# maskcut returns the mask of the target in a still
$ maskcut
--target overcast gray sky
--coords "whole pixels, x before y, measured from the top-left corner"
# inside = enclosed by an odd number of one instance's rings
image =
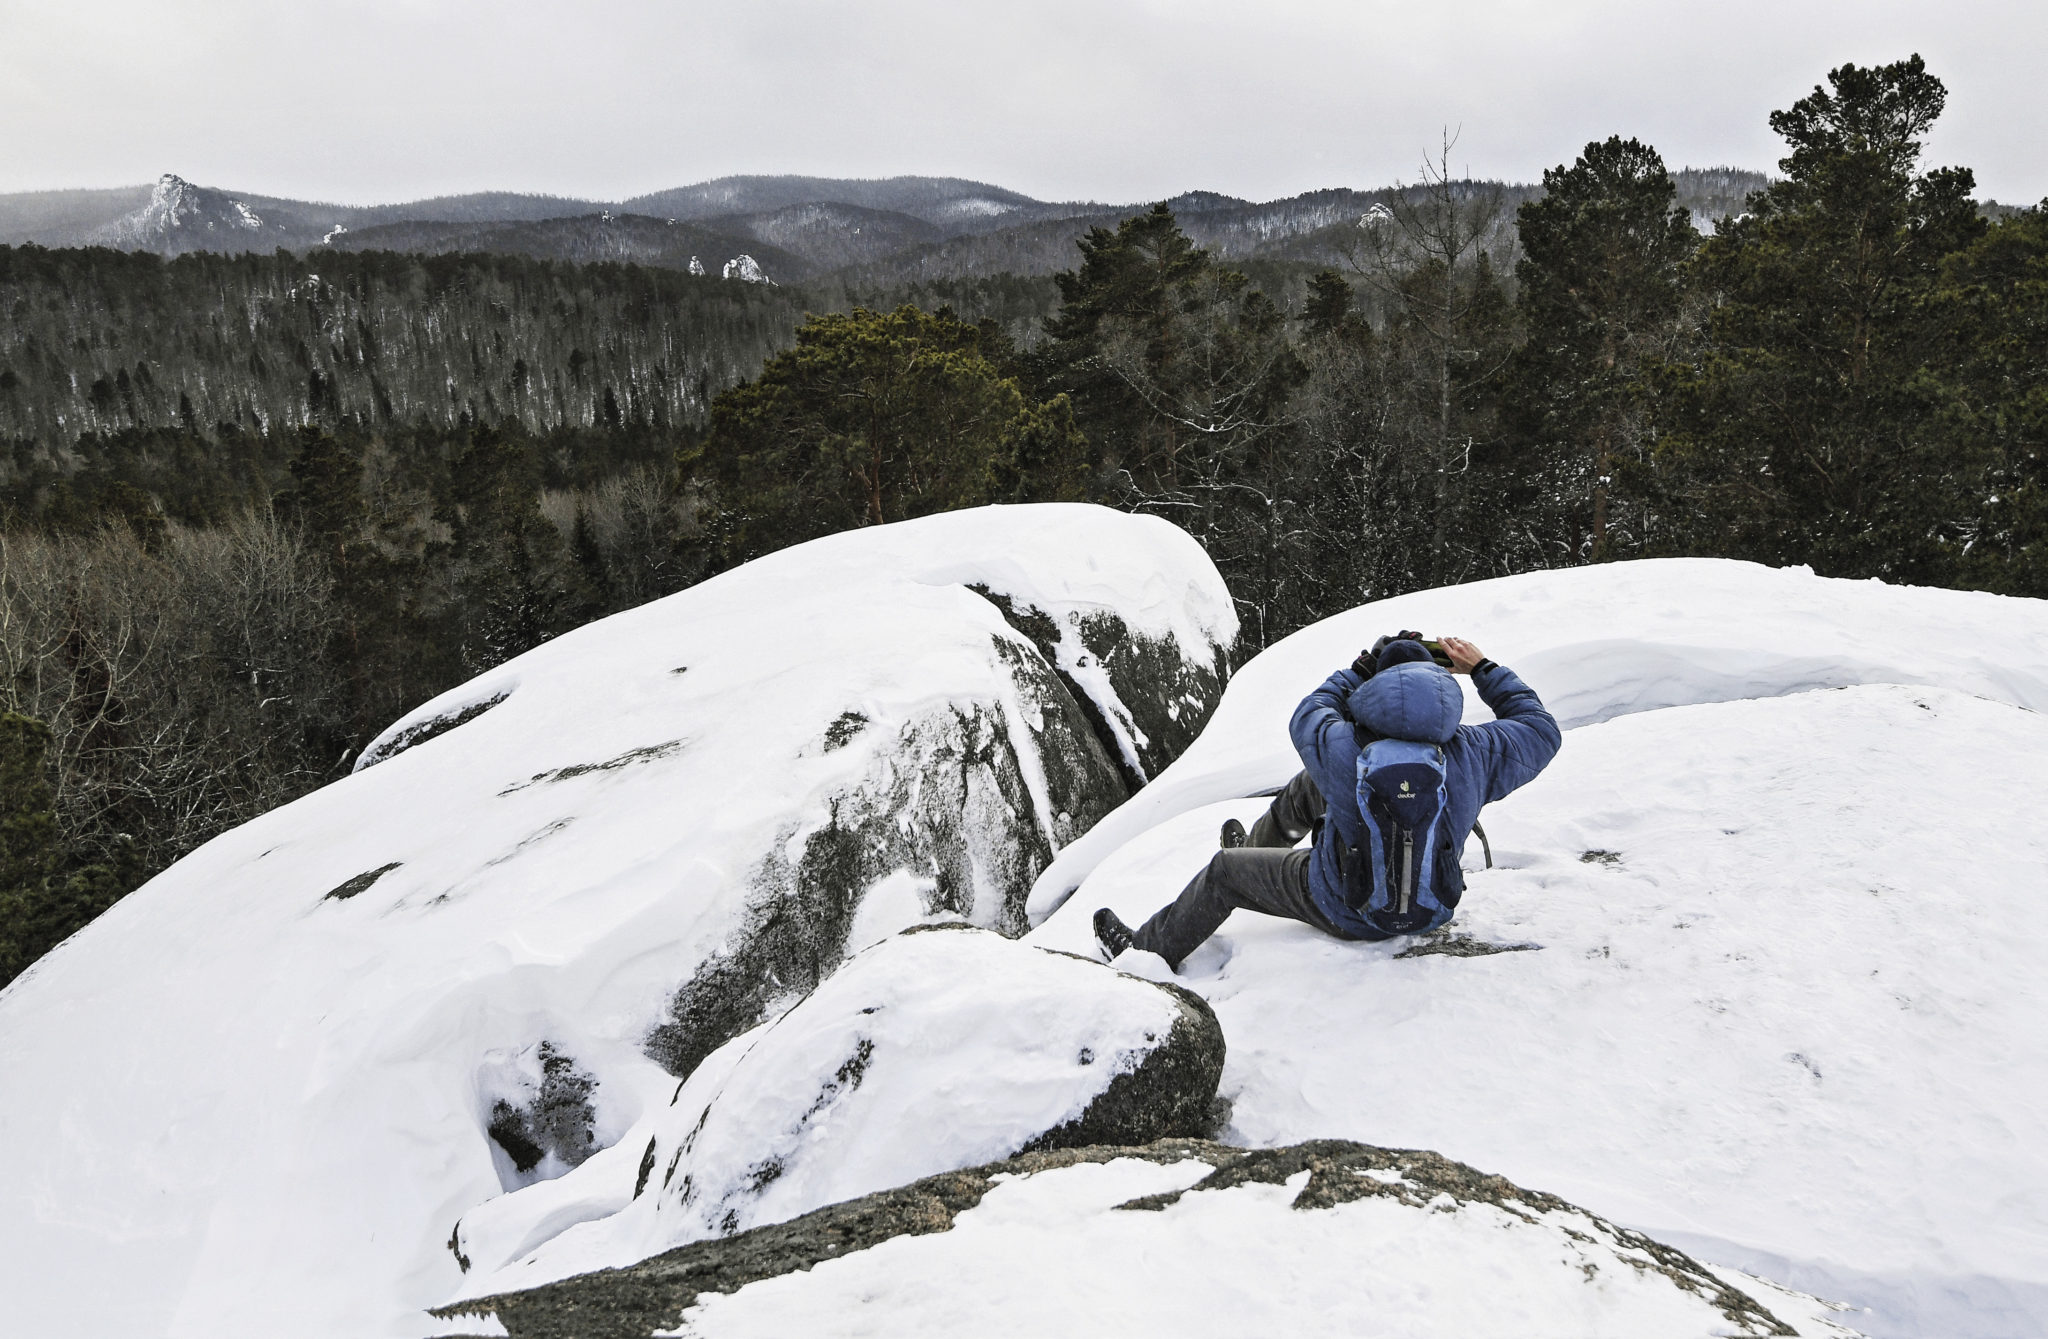
[[[1771,166],[1781,153],[1765,122],[1845,60],[1872,64],[1920,51],[1951,91],[1932,157],[1976,168],[1981,193],[2015,203],[2048,196],[2048,126],[2040,90],[2048,55],[2048,4],[2040,0],[1400,0],[984,0],[582,0],[0,0],[0,191],[139,183],[164,172],[253,193],[367,203],[494,187],[612,199],[732,173],[939,174],[979,178],[1044,198],[1135,202],[1200,187],[1263,200],[1329,185],[1371,186],[1408,178],[1445,125],[1461,129],[1453,167],[1525,181],[1610,132],[1655,144],[1671,164]]]

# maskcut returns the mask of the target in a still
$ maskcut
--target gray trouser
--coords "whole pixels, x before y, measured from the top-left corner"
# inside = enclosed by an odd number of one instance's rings
[[[1160,909],[1134,933],[1133,946],[1157,954],[1174,967],[1215,932],[1233,911],[1240,908],[1301,921],[1332,935],[1344,937],[1318,909],[1309,891],[1309,849],[1291,849],[1324,809],[1322,798],[1304,771],[1287,785],[1252,829],[1248,847],[1219,851],[1172,903]]]
[[[1266,813],[1250,828],[1248,845],[1255,847],[1291,847],[1308,834],[1325,811],[1325,799],[1306,772],[1301,771],[1275,795]]]

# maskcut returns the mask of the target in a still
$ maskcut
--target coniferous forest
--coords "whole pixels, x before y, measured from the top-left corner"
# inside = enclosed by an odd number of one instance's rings
[[[367,250],[233,255],[0,246],[0,708],[0,983],[163,866],[223,830],[345,774],[367,741],[411,706],[578,624],[673,592],[762,553],[837,530],[992,502],[1087,500],[1168,517],[1204,543],[1239,600],[1247,652],[1338,610],[1405,591],[1546,567],[1650,556],[1702,555],[1811,566],[1823,574],[2048,597],[2048,212],[1980,203],[1969,170],[1923,161],[1946,91],[1917,57],[1876,68],[1846,65],[1769,123],[1786,145],[1777,175],[1703,235],[1655,148],[1616,136],[1545,172],[1540,193],[1453,178],[1448,143],[1419,181],[1323,237],[1322,255],[1226,262],[1164,204],[1086,230],[1063,272],[769,285],[629,264]]]

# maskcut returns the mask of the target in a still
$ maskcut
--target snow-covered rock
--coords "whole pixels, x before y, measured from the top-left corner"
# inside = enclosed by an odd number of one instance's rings
[[[1092,1336],[1393,1335],[1477,1339],[1690,1339],[1742,1335],[1851,1336],[1827,1304],[1731,1271],[1711,1269],[1680,1252],[1563,1201],[1433,1155],[1330,1140],[1253,1152],[1197,1141],[1167,1141],[1146,1147],[1039,1154],[932,1178],[755,1231],[683,1248],[637,1266],[444,1309],[461,1332],[619,1339],[681,1334],[709,1339],[884,1333],[894,1336]]]
[[[1028,942],[1083,949],[1093,908],[1108,904],[1134,924],[1173,896],[1212,854],[1223,817],[1254,818],[1264,801],[1223,800],[1280,784],[1296,767],[1283,727],[1298,698],[1377,634],[1404,626],[1468,636],[1531,682],[1569,728],[1552,768],[1484,815],[1498,868],[1470,844],[1467,896],[1447,933],[1419,941],[1343,944],[1293,924],[1241,913],[1187,963],[1183,982],[1210,1000],[1231,1042],[1222,1095],[1234,1105],[1227,1138],[1256,1145],[1332,1136],[1428,1148],[1564,1197],[1711,1261],[1872,1310],[1853,1323],[1875,1335],[2002,1339],[2048,1331],[2048,1001],[2039,965],[2048,957],[2048,825],[2048,603],[1836,580],[1725,563],[1673,561],[1550,573],[1404,597],[1306,629],[1241,668],[1197,745],[1063,857],[1086,881]],[[1078,879],[1055,866],[1039,893]]]
[[[650,1121],[631,1197],[615,1213],[562,1231],[564,1199],[595,1206],[605,1192],[578,1190],[580,1174],[491,1201],[457,1228],[455,1247],[470,1263],[464,1294],[485,1296],[640,1259],[691,1241],[728,1235],[940,1172],[1000,1159],[1028,1149],[1131,1144],[1206,1132],[1224,1057],[1224,1040],[1206,1003],[1178,986],[1154,984],[1083,959],[1024,946],[969,926],[954,924],[908,930],[861,951],[803,1002],[709,1058]],[[592,1184],[613,1187],[620,1165],[593,1169]]]
[[[729,280],[736,280],[753,283],[768,283],[772,282],[754,257],[744,253],[725,262],[722,268],[722,278]]]
[[[140,209],[91,231],[86,242],[123,248],[156,250],[174,253],[184,250],[218,248],[248,244],[249,239],[237,240],[237,235],[258,232],[266,226],[262,217],[244,201],[193,184],[173,174],[163,174],[153,188],[150,201]]]
[[[484,1201],[575,1165],[580,1184],[554,1207],[573,1221],[616,1163],[628,1192],[645,1142],[618,1147],[717,1046],[797,1000],[852,949],[934,916],[1019,932],[1033,875],[1123,795],[1117,699],[1192,693],[1195,723],[1214,700],[1236,621],[1228,594],[1197,544],[1169,524],[1087,506],[987,508],[835,536],[783,552],[539,647],[394,723],[353,776],[216,839],[131,896],[0,993],[0,1137],[24,1156],[0,1182],[0,1291],[12,1324],[39,1335],[415,1335],[421,1307],[447,1299],[462,1281],[449,1230]],[[1085,670],[1085,630],[1112,614],[1132,638],[1175,648]],[[1042,618],[1083,673],[1063,676],[1004,616]],[[1073,698],[1096,689],[1101,733]]]

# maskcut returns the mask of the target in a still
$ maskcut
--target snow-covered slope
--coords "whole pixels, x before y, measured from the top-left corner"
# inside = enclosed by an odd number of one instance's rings
[[[0,1292],[9,1327],[39,1335],[408,1335],[461,1281],[449,1231],[466,1212],[508,1189],[597,1158],[717,1045],[814,985],[843,951],[934,913],[1018,932],[1031,879],[1058,848],[1126,793],[1116,755],[1139,749],[1143,727],[1118,699],[1178,701],[1190,735],[1214,700],[1236,616],[1200,547],[1170,525],[1089,507],[1029,507],[954,514],[819,540],[560,638],[421,708],[378,740],[358,774],[217,839],[133,895],[0,993],[0,1143],[16,1151],[0,1184]],[[1145,654],[1107,666],[1087,647],[1112,625]]]
[[[1220,1339],[1251,1335],[1425,1339],[1685,1339],[1785,1333],[1782,1324],[1815,1339],[1849,1336],[1824,1306],[1750,1278],[1716,1275],[1571,1206],[1473,1178],[1437,1159],[1330,1150],[1319,1158],[1288,1149],[1260,1167],[1258,1154],[1214,1172],[1208,1161],[1121,1158],[1008,1177],[939,1234],[898,1236],[871,1249],[726,1291],[701,1294],[667,1333],[701,1339],[782,1339],[797,1335],[887,1334],[902,1339],[1166,1335]]]
[[[1467,636],[1530,680],[1569,728],[1553,768],[1484,815],[1499,867],[1487,873],[1472,842],[1469,893],[1445,939],[1345,945],[1291,924],[1242,913],[1188,963],[1183,981],[1211,1000],[1231,1044],[1222,1093],[1236,1104],[1227,1138],[1261,1145],[1328,1136],[1431,1149],[1578,1203],[1703,1257],[1872,1310],[1849,1322],[1878,1336],[2010,1337],[2048,1333],[2048,899],[2048,716],[2048,604],[1842,581],[1719,562],[1640,563],[1518,578],[1370,605],[1286,640],[1240,670],[1198,745],[1067,854],[1038,885],[1044,901],[1084,874],[1082,888],[1030,941],[1079,950],[1098,904],[1135,923],[1173,895],[1213,852],[1220,819],[1259,813],[1261,801],[1208,802],[1280,784],[1295,766],[1283,729],[1294,702],[1376,634],[1404,626]]]

